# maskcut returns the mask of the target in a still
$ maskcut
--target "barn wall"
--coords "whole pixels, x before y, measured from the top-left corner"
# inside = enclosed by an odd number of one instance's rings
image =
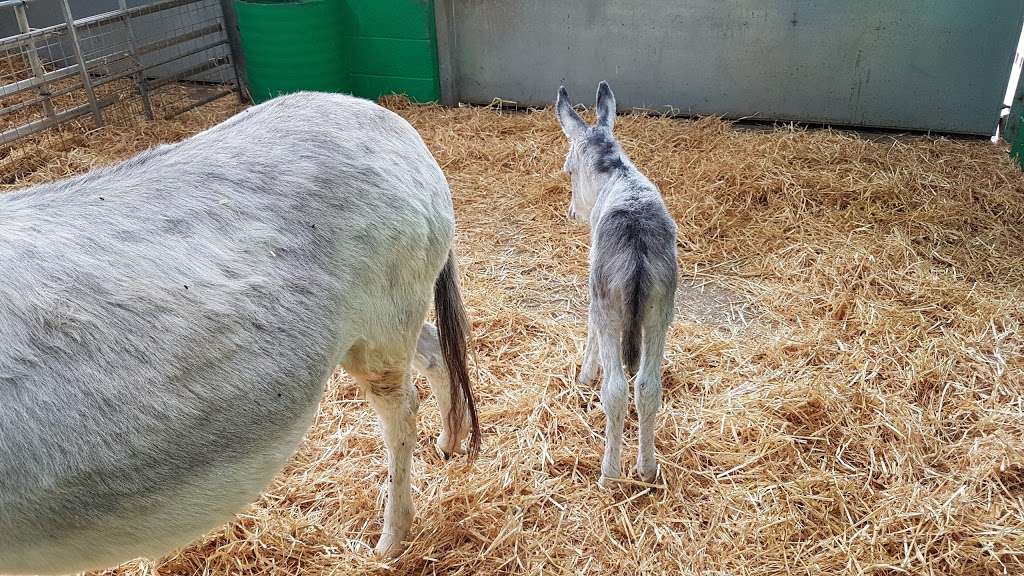
[[[490,103],[496,96],[526,105],[550,105],[559,84],[565,83],[575,99],[591,103],[596,82],[610,80],[621,107],[675,108],[682,113],[966,133],[991,134],[996,125],[1016,43],[1024,17],[1024,3],[1019,0],[979,0],[972,2],[936,2],[929,0],[834,2],[797,0],[541,0],[438,0],[442,84],[447,102]]]

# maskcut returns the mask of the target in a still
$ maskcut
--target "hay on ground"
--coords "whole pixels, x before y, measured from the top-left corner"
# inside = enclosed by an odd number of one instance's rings
[[[391,104],[420,131],[448,177],[455,197],[462,283],[473,324],[476,384],[485,438],[479,462],[440,461],[430,446],[439,424],[435,403],[424,394],[413,484],[418,512],[411,549],[396,561],[380,563],[367,553],[381,530],[385,457],[374,416],[346,375],[333,378],[313,428],[290,464],[254,507],[228,526],[160,562],[131,562],[115,573],[206,574],[920,574],[991,575],[1024,573],[1024,360],[1020,330],[1024,315],[1024,180],[1001,148],[984,142],[926,138],[873,141],[843,132],[782,127],[770,132],[746,132],[714,118],[690,121],[634,116],[619,118],[616,129],[633,160],[660,186],[679,226],[681,281],[677,319],[670,334],[657,441],[662,472],[658,486],[629,485],[608,493],[597,488],[604,422],[596,390],[573,383],[585,336],[588,230],[565,220],[568,184],[560,170],[566,145],[550,112],[502,113],[476,108],[413,107],[393,100]],[[120,159],[155,143],[178,139],[225,118],[235,106],[224,100],[173,120],[91,133],[64,150],[25,149],[16,163],[3,165],[8,189],[77,173]],[[635,419],[629,418],[624,468],[636,457]]]

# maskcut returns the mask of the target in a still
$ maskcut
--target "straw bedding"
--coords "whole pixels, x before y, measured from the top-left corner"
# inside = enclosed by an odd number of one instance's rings
[[[691,121],[635,116],[620,117],[616,131],[637,165],[659,184],[679,226],[680,282],[677,319],[670,334],[657,442],[662,473],[657,486],[629,483],[607,492],[597,488],[604,421],[596,390],[573,383],[585,336],[588,230],[565,221],[568,181],[560,170],[566,145],[551,112],[499,113],[488,109],[415,107],[393,99],[392,105],[418,128],[452,183],[460,229],[457,238],[464,294],[473,324],[476,386],[486,440],[478,462],[442,461],[431,448],[440,419],[424,385],[413,485],[418,512],[411,549],[395,562],[379,562],[367,553],[380,531],[386,461],[374,416],[350,380],[340,372],[331,382],[315,425],[290,464],[252,509],[194,545],[162,560],[130,563],[117,573],[206,574],[944,574],[1024,574],[1024,351],[1019,333],[1024,315],[1024,180],[1000,148],[984,142],[937,139],[868,139],[845,133],[784,127],[765,132],[743,131],[714,118]],[[182,138],[230,115],[236,105],[223,100],[177,119],[109,129],[73,139],[63,150],[24,144],[0,161],[6,189],[49,180],[118,160],[154,143]],[[635,457],[635,420],[627,419],[626,468]]]

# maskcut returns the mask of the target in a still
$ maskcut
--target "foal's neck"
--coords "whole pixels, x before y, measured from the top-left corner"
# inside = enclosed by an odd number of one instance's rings
[[[598,188],[597,198],[591,216],[591,222],[596,223],[604,209],[624,194],[630,193],[632,187],[627,184],[632,181],[641,180],[643,177],[623,154],[623,165],[606,174],[602,174],[597,180]]]

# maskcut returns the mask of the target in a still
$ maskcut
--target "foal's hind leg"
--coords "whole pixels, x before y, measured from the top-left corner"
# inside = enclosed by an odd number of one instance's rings
[[[436,326],[424,322],[417,341],[413,364],[417,371],[425,376],[437,402],[442,424],[441,430],[435,445],[446,457],[456,453],[465,453],[462,444],[471,429],[468,405],[464,409],[454,431],[449,415],[451,408],[451,379],[441,349]]]
[[[407,349],[390,350],[358,344],[349,351],[343,365],[365,392],[368,400],[382,422],[389,467],[388,494],[385,508],[383,533],[376,547],[377,554],[392,556],[399,554],[404,547],[403,540],[408,536],[414,516],[414,508],[410,488],[410,477],[413,450],[416,443],[416,413],[418,406],[418,397],[410,377],[411,338]]]
[[[599,352],[603,376],[600,397],[606,418],[606,443],[602,463],[602,474],[599,484],[603,487],[607,487],[611,479],[621,478],[621,455],[624,418],[628,395],[628,383],[622,366],[621,347],[622,319],[616,314],[600,313],[594,315],[598,321],[595,327],[599,344]]]
[[[655,452],[656,415],[661,406],[662,396],[662,368],[667,329],[671,318],[667,320],[659,319],[645,323],[643,334],[643,340],[640,367],[636,377],[634,399],[638,415],[639,445],[637,471],[641,479],[646,482],[654,482],[657,476],[658,468]]]
[[[591,306],[587,328],[587,339],[580,371],[577,377],[577,383],[584,385],[589,385],[596,379],[599,366],[600,350],[599,341],[597,333],[597,323],[594,312],[594,303]]]

